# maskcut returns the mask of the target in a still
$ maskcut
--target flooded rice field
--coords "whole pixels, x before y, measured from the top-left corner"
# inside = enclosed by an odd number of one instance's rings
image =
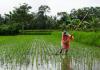
[[[2,39],[3,43],[0,44],[0,70],[100,70],[100,56],[99,51],[100,49],[98,48],[92,47],[88,47],[85,45],[80,44],[72,42],[71,47],[67,54],[59,54],[59,52],[57,52],[61,47],[57,45],[51,44],[53,43],[48,43],[44,40],[37,40],[39,39],[30,40],[27,38],[25,38],[25,42],[21,41],[20,42],[16,40],[17,41],[12,40],[12,43],[8,42],[7,44],[4,39],[3,41]],[[57,55],[55,54],[58,53]]]

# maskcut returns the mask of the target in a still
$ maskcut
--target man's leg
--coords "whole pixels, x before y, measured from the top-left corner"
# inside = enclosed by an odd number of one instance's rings
[[[66,55],[68,53],[68,49],[66,49],[65,52]]]
[[[60,51],[60,55],[64,50],[64,48],[63,47]]]
[[[61,54],[63,52],[63,48],[62,48],[58,50],[57,50],[56,54],[60,54],[59,53]]]
[[[61,54],[63,50],[63,48],[61,48],[60,53]]]

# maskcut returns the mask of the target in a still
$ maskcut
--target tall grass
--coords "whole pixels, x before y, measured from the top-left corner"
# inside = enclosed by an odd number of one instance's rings
[[[74,42],[78,42],[84,44],[92,46],[95,46],[100,47],[100,32],[89,32],[75,31],[69,31],[69,33],[74,35]],[[53,40],[54,43],[58,43],[60,46],[59,42],[60,43],[62,33],[61,32],[61,31],[57,32],[53,32],[51,38],[50,39]],[[55,37],[56,37],[56,38],[55,39]],[[51,40],[49,40],[49,41],[50,41]]]
[[[85,32],[77,31],[73,31],[70,33],[74,34],[74,39],[75,37],[74,41],[79,42],[85,44],[96,46],[100,47],[100,32]]]

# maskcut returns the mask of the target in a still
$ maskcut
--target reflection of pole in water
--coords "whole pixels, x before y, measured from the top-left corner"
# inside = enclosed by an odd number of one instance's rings
[[[71,64],[71,60],[68,56],[64,55],[66,56],[62,59],[61,66],[61,70],[72,70],[71,66],[70,62]]]

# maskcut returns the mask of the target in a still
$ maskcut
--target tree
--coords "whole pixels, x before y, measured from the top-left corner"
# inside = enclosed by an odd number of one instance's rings
[[[69,14],[68,14],[65,12],[58,12],[57,14],[60,18],[59,22],[58,20],[59,26],[63,29],[61,30],[67,29],[65,28],[69,25],[67,24],[70,24],[70,19]]]
[[[19,5],[21,6],[17,8],[15,6],[15,11],[14,9],[11,13],[10,11],[9,14],[5,14],[5,17],[8,18],[10,24],[11,23],[18,23],[22,28],[23,31],[25,26],[25,25],[29,23],[32,19],[33,18],[32,13],[31,15],[29,10],[33,7],[29,6],[27,6],[29,5],[24,3],[23,5]]]
[[[46,29],[47,27],[47,19],[48,17],[46,13],[49,12],[50,12],[50,7],[46,5],[41,5],[38,10],[36,21],[36,26],[35,24],[36,28],[41,29]]]
[[[46,5],[41,5],[38,9],[38,14],[40,15],[44,15],[45,17],[46,13],[50,12],[50,7]]]
[[[4,19],[1,15],[0,13],[0,25],[4,23]]]
[[[71,19],[80,19],[81,23],[80,25],[81,29],[86,30],[91,30],[91,29],[95,31],[96,30],[98,30],[99,29],[100,31],[100,29],[96,26],[100,26],[99,24],[100,20],[98,20],[100,17],[100,7],[85,7],[77,10],[73,9],[70,14]],[[97,28],[98,28],[98,29],[97,29]]]
[[[72,19],[70,25],[69,26],[70,28],[75,30],[79,30],[79,25],[80,27],[81,21],[78,19]]]
[[[100,18],[93,18],[93,21],[91,22],[91,26],[93,30],[93,31],[97,32],[95,31],[100,31]]]

